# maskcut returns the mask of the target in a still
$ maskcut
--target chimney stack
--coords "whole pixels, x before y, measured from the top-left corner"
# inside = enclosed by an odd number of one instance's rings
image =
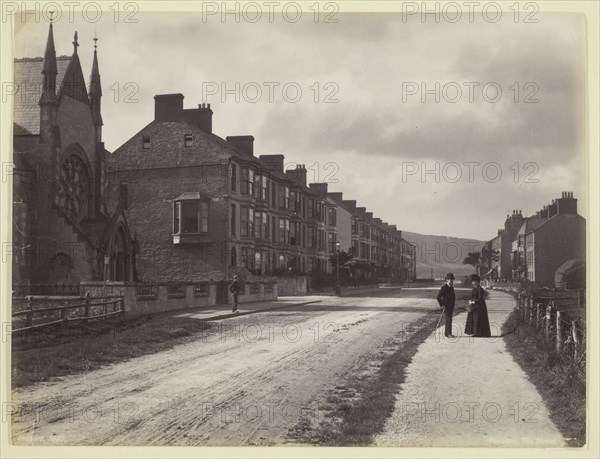
[[[295,182],[305,186],[307,185],[307,170],[304,164],[297,164],[294,169],[289,169],[285,171],[286,175]]]
[[[562,197],[556,200],[557,206],[557,214],[577,214],[577,200],[573,196],[573,192],[563,192]]]
[[[179,93],[175,94],[154,95],[155,103],[155,121],[160,122],[167,122],[178,121],[181,119],[183,111],[183,102],[184,96]]]
[[[343,193],[341,192],[328,192],[327,196],[337,203],[340,204],[343,202]]]
[[[325,197],[327,196],[328,184],[326,183],[311,183],[309,186],[310,189],[321,196]]]
[[[260,155],[260,159],[267,167],[271,173],[275,173],[282,174],[284,173],[284,155],[278,154],[272,155]]]
[[[351,210],[357,210],[357,206],[356,208],[357,201],[355,200],[343,200],[342,203],[344,206]]]
[[[210,104],[204,103],[198,104],[198,109],[187,109],[183,110],[183,119],[196,126],[208,133],[212,133],[212,117],[213,113],[210,107]]]
[[[246,155],[253,156],[253,149],[254,137],[250,135],[244,136],[227,136],[226,141],[234,146],[238,150]]]

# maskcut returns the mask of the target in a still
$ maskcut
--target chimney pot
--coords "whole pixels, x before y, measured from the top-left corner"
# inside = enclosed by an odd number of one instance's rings
[[[183,119],[198,127],[204,131],[212,134],[212,111],[206,107],[206,104],[200,102],[197,109],[189,109],[183,110]]]

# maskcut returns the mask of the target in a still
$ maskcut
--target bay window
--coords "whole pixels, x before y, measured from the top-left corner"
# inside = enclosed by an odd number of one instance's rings
[[[242,167],[242,171],[241,192],[243,194],[255,196],[255,173],[253,169],[248,167]]]
[[[207,200],[176,200],[174,203],[173,226],[173,234],[187,234],[208,233],[209,203]]]
[[[254,234],[254,210],[247,206],[242,206],[241,209],[240,235],[243,237],[252,237]]]
[[[289,220],[280,217],[279,222],[279,234],[280,232],[279,242],[284,243],[289,243],[289,233],[290,229],[289,224]]]
[[[286,186],[280,186],[279,189],[279,208],[282,209],[288,209],[289,207],[289,188]]]
[[[269,197],[269,183],[267,177],[264,175],[258,177],[259,188],[259,197],[261,200],[268,201]]]

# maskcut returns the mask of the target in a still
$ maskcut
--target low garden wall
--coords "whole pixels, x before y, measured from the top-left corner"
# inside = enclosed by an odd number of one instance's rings
[[[276,277],[278,296],[299,296],[307,294],[307,276],[280,276]]]
[[[91,297],[118,296],[124,296],[125,316],[135,316],[181,309],[203,308],[210,307],[220,304],[232,304],[233,299],[226,283],[169,284],[163,283],[109,282],[81,282],[81,295],[85,297],[88,292]],[[251,282],[243,283],[244,291],[238,298],[239,303],[276,300],[278,294],[277,283],[270,281],[268,282]]]

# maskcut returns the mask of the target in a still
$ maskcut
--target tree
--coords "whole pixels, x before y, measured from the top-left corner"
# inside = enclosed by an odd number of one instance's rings
[[[335,270],[335,268],[338,262],[338,254],[339,256],[340,268],[342,267],[353,258],[353,255],[349,253],[342,250],[340,250],[339,253],[334,253],[329,256],[329,261]]]
[[[469,252],[463,261],[463,264],[472,265],[475,269],[477,274],[481,275],[490,270],[493,262],[497,262],[499,259],[499,252],[486,245],[482,249],[480,252]]]
[[[463,264],[464,264],[473,266],[476,270],[478,273],[479,269],[479,267],[481,263],[481,254],[478,250],[477,252],[469,252],[465,258],[464,257]]]
[[[499,261],[499,251],[493,249],[490,244],[486,244],[481,251],[480,268],[482,272],[485,270],[486,272],[492,269],[492,264]]]

